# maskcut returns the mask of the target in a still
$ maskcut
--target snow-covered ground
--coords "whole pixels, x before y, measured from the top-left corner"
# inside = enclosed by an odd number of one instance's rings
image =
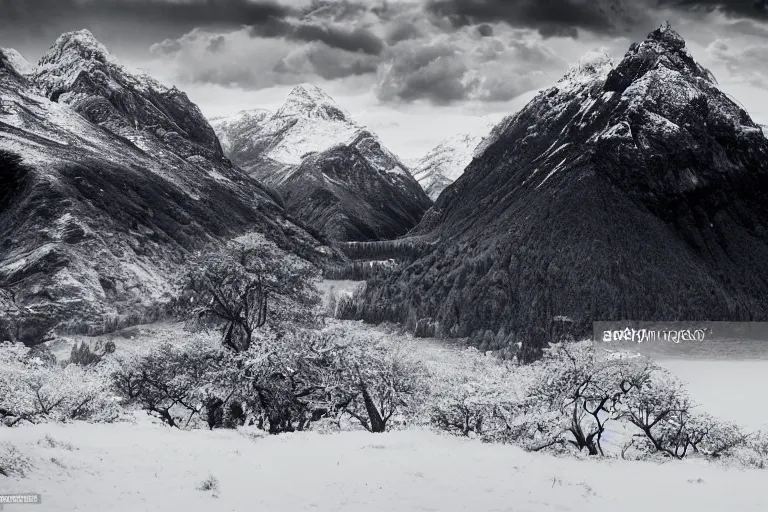
[[[765,390],[768,383],[768,360],[738,361],[681,359],[658,359],[659,363],[688,384],[688,389],[693,399],[700,405],[702,410],[719,417],[736,422],[751,430],[768,426],[768,409],[766,405]]]
[[[489,511],[632,511],[663,510],[719,511],[768,511],[764,471],[727,469],[700,461],[671,462],[664,464],[615,460],[580,460],[527,453],[515,447],[494,445],[417,430],[379,434],[352,432],[333,434],[306,433],[250,437],[238,431],[177,431],[143,421],[108,425],[80,424],[51,424],[4,430],[5,438],[33,457],[35,468],[26,480],[0,479],[0,493],[35,492],[42,494],[42,504],[32,508],[42,511],[242,511]],[[212,476],[219,482],[217,490],[198,490],[202,482]],[[27,504],[6,510],[26,510]]]
[[[0,477],[0,493],[33,492],[42,494],[42,503],[35,510],[195,511],[254,510],[277,511],[543,511],[647,511],[650,507],[658,510],[727,511],[768,511],[768,496],[764,491],[765,471],[741,469],[697,459],[663,463],[553,456],[545,453],[528,453],[518,448],[445,435],[416,427],[379,435],[360,431],[330,433],[310,432],[269,436],[255,429],[178,431],[154,422],[142,413],[135,413],[134,420],[109,424],[44,424],[2,430],[0,456],[6,441],[30,459],[34,466],[24,479]],[[754,429],[768,423],[768,410],[761,406],[768,361],[718,361],[677,358],[660,362],[689,384],[692,397],[708,412]],[[142,350],[147,344],[178,337],[183,324],[159,323],[132,328],[111,336],[120,350]],[[462,365],[461,343],[421,339],[412,345],[425,362],[447,366]],[[357,282],[326,281],[323,291],[349,292]],[[53,347],[60,359],[68,357],[70,338]],[[387,329],[346,321],[351,329]],[[218,482],[211,491],[199,489],[207,479]],[[612,437],[623,435],[610,428],[605,439],[610,446]],[[27,509],[6,506],[5,510]]]

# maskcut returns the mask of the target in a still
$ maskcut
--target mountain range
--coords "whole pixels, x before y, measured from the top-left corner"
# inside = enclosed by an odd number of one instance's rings
[[[326,239],[334,241],[369,241],[395,238],[405,234],[416,225],[432,203],[402,161],[382,144],[377,136],[357,122],[329,96],[316,86],[305,84],[294,88],[282,106],[274,113],[258,110],[245,111],[231,118],[213,119],[213,126],[223,143],[227,156],[250,175],[276,190],[281,196],[288,212],[317,231]]]
[[[588,54],[558,82],[486,133],[458,135],[444,142],[414,166],[414,172],[317,86],[298,85],[277,111],[251,110],[209,122],[183,92],[121,66],[87,30],[63,34],[34,66],[13,50],[0,49],[0,288],[12,292],[14,305],[27,311],[16,335],[30,343],[54,327],[98,331],[110,319],[138,318],[174,297],[179,270],[193,253],[245,233],[259,232],[285,250],[321,265],[343,261],[335,242],[357,242],[360,254],[405,250],[409,254],[390,273],[378,272],[345,311],[347,317],[404,322],[429,335],[470,338],[478,347],[534,358],[555,332],[586,337],[595,320],[768,320],[768,185],[768,140],[749,114],[720,90],[713,75],[694,60],[681,37],[667,23],[630,48],[618,64],[599,51]]]
[[[62,35],[33,67],[13,50],[0,50],[0,286],[15,293],[15,304],[28,312],[17,336],[27,342],[41,339],[39,334],[64,321],[82,324],[81,329],[98,329],[105,319],[139,315],[171,297],[178,270],[194,251],[247,232],[260,232],[284,249],[318,262],[333,256],[334,252],[292,221],[273,192],[232,164],[224,155],[217,136],[196,105],[180,90],[163,86],[148,76],[128,72],[87,30]]]
[[[463,174],[443,192],[410,238],[428,243],[422,255],[389,275],[371,280],[349,315],[370,320],[416,321],[433,335],[470,338],[483,349],[506,350],[524,358],[533,357],[557,330],[578,337],[590,335],[593,320],[768,320],[768,140],[748,114],[720,90],[712,74],[694,61],[682,37],[666,23],[630,48],[618,65],[602,52],[589,53],[555,85],[539,93],[527,106],[495,127]]]

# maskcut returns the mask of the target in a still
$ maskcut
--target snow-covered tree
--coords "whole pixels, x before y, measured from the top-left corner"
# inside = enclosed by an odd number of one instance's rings
[[[248,406],[248,411],[255,419],[257,425],[273,434],[308,429],[312,423],[330,414],[335,410],[331,390],[335,384],[334,365],[334,352],[338,349],[334,337],[323,331],[298,329],[288,333],[262,333],[249,351],[240,355],[242,394]]]
[[[284,321],[306,324],[312,319],[315,307],[320,301],[317,285],[319,274],[316,268],[301,258],[281,250],[277,246],[260,235],[249,235],[234,240],[219,250],[201,255],[193,261],[186,276],[185,289],[181,303],[190,316],[206,324],[212,324],[222,329],[222,344],[237,352],[247,351],[253,341],[254,332],[269,323],[275,329]]]
[[[337,347],[335,351],[332,371],[338,379],[334,389],[338,407],[355,419],[365,429],[374,433],[384,432],[388,429],[391,419],[399,414],[416,410],[427,395],[428,389],[427,370],[423,363],[414,357],[408,343],[401,340],[396,341],[373,333],[355,333],[351,336],[347,335],[343,340],[343,345]]]
[[[623,418],[639,429],[645,441],[641,445],[646,452],[682,459],[692,452],[712,457],[718,457],[747,442],[748,436],[741,428],[732,423],[721,421],[707,414],[698,413],[683,384],[666,370],[656,365],[651,365],[643,380],[638,385],[637,392],[630,394],[623,403]]]
[[[524,398],[527,381],[521,369],[513,364],[485,354],[471,347],[462,353],[462,364],[458,367],[438,367],[433,370],[432,389],[433,398],[430,413],[430,422],[439,429],[464,436],[477,436],[496,437],[505,431],[504,411],[517,413],[517,406]]]

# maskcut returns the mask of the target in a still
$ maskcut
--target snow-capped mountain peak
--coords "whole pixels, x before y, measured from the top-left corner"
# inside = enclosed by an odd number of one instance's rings
[[[66,33],[61,35],[50,49],[42,56],[39,62],[39,67],[43,70],[70,65],[73,60],[90,61],[97,61],[103,63],[111,63],[116,64],[115,60],[104,45],[97,40],[90,31],[84,29],[78,31]]]
[[[485,350],[489,332],[513,333],[509,353],[532,354],[547,342],[536,333],[550,330],[560,317],[567,317],[569,334],[578,339],[589,335],[594,320],[621,319],[630,316],[652,319],[729,317],[736,302],[744,318],[768,318],[764,286],[768,269],[758,263],[768,251],[768,209],[764,196],[768,186],[768,142],[745,110],[716,86],[708,73],[692,59],[681,37],[666,23],[641,42],[631,46],[617,66],[606,73],[607,59],[590,57],[572,72],[570,79],[592,73],[593,79],[562,82],[541,91],[522,109],[500,125],[457,183],[442,192],[431,211],[408,236],[433,242],[435,247],[384,280],[370,281],[360,297],[360,319],[372,318],[382,296],[391,304],[419,304],[419,317],[437,323],[442,333],[473,340]],[[680,302],[678,291],[691,281],[701,285]],[[595,250],[597,240],[611,240],[609,251]],[[429,290],[429,301],[422,300],[422,291]]]
[[[620,92],[624,92],[632,85],[642,81],[647,74],[672,74],[680,76],[688,76],[704,80],[716,86],[717,82],[711,72],[697,63],[687,49],[685,40],[666,22],[649,34],[643,42],[633,44],[618,65],[610,72],[606,82],[606,90]]]
[[[281,107],[272,115],[259,110],[242,112],[233,117],[214,119],[212,124],[218,135],[225,153],[234,163],[281,194],[289,211],[329,239],[362,241],[398,237],[414,226],[432,203],[398,157],[386,148],[375,134],[357,122],[326,93],[314,85],[302,84],[292,90]]]
[[[342,108],[327,94],[323,90],[316,86],[311,84],[302,84],[297,86],[291,91],[282,107],[277,112],[275,117],[302,117],[332,121],[340,121],[355,124],[351,119],[349,113]]]
[[[684,48],[686,44],[684,39],[673,29],[669,21],[664,21],[658,29],[650,34],[650,38],[662,40],[678,48]]]
[[[351,119],[350,114],[341,107],[319,87],[303,83],[292,90],[284,103],[274,114],[254,117],[243,113],[228,119],[217,119],[214,123],[221,139],[225,140],[225,145],[236,139],[241,139],[243,144],[232,143],[250,152],[251,147],[258,153],[281,165],[299,165],[306,155],[327,150],[341,144],[348,144],[355,140],[366,129]]]
[[[175,88],[166,87],[145,73],[131,71],[122,66],[87,29],[63,34],[40,60],[36,71],[30,78],[38,92],[54,102],[69,105],[87,119],[141,147],[147,147],[147,138],[161,140],[184,158],[202,154],[208,158],[220,158],[222,154],[219,142],[197,106],[182,92]]]
[[[415,164],[413,172],[414,178],[418,181],[429,197],[434,201],[446,187],[458,179],[475,156],[478,148],[489,135],[495,124],[490,118],[484,118],[483,123],[478,129],[470,133],[463,133],[455,135],[443,141]]]

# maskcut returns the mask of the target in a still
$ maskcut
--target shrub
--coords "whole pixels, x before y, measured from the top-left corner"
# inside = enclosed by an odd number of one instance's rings
[[[575,343],[559,343],[544,351],[543,359],[533,365],[538,371],[538,377],[530,392],[530,398],[525,408],[526,412],[534,417],[541,415],[557,420],[560,430],[559,441],[566,442],[581,451],[585,450],[591,455],[603,454],[601,440],[608,422],[622,420],[625,410],[623,406],[625,398],[639,387],[646,379],[651,363],[645,358],[606,352],[597,348],[591,341]],[[553,438],[551,443],[556,444],[559,440]]]
[[[0,475],[7,477],[13,476],[24,477],[35,467],[30,458],[23,454],[16,446],[9,443],[0,443]]]
[[[433,399],[429,414],[431,424],[441,430],[463,436],[481,437],[486,436],[496,436],[504,426],[499,415],[500,409],[505,405],[513,404],[520,400],[524,383],[523,379],[516,380],[515,366],[471,348],[463,351],[462,356],[463,363],[460,368],[436,368],[433,373],[432,391]]]
[[[491,377],[475,376],[469,378],[470,387],[464,382],[442,393],[453,399],[453,417],[443,412],[437,419],[437,424],[449,425],[465,434],[474,433],[489,441],[514,442],[529,450],[554,449],[561,450],[568,446],[592,455],[604,455],[601,441],[608,422],[613,422],[635,429],[632,438],[622,451],[623,458],[631,452],[636,459],[654,456],[683,458],[693,452],[711,458],[731,455],[746,445],[749,438],[737,425],[695,412],[695,407],[682,384],[665,370],[644,357],[603,350],[590,341],[553,344],[545,351],[542,359],[530,365],[515,368],[507,377],[499,374],[503,365],[496,363],[479,372],[471,366],[469,371]]]
[[[114,353],[116,349],[115,343],[111,341],[104,342],[99,339],[92,350],[83,340],[79,345],[76,342],[71,349],[69,363],[84,366],[94,365],[100,362],[106,355]]]
[[[172,427],[193,426],[199,421],[206,421],[211,429],[223,423],[222,411],[233,393],[237,369],[224,349],[204,337],[196,337],[181,344],[163,343],[144,354],[119,357],[111,374],[112,386],[125,405],[135,405]]]
[[[327,349],[330,339],[318,332],[301,330],[278,334],[268,329],[254,335],[247,351],[234,352],[222,347],[213,340],[197,337],[180,344],[164,343],[143,355],[120,359],[113,377],[114,387],[126,404],[134,404],[173,427],[194,427],[205,424],[210,428],[228,427],[233,428],[244,424],[248,418],[261,428],[274,434],[304,429],[330,411]]]
[[[0,346],[0,418],[8,425],[12,426],[24,422],[83,420],[98,421],[112,421],[119,415],[109,390],[109,383],[103,368],[84,368],[73,364],[63,368],[32,355],[32,351],[18,344],[5,343]]]
[[[205,491],[211,491],[215,493],[219,491],[219,482],[217,478],[213,475],[209,475],[206,479],[201,482],[198,487],[198,490]]]

